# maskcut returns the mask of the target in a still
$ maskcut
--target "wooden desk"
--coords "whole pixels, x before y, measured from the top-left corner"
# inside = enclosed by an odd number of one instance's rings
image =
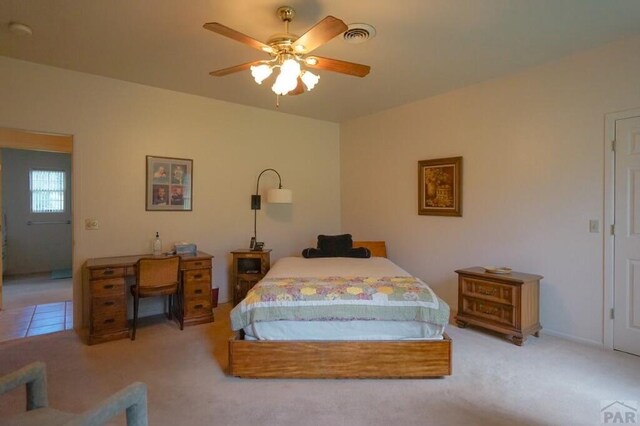
[[[88,259],[85,264],[85,275],[89,285],[90,317],[88,344],[92,344],[129,337],[127,305],[128,284],[135,283],[135,263],[142,257],[153,257],[149,254],[139,255]],[[195,255],[182,255],[180,266],[181,291],[183,292],[183,302],[182,312],[174,312],[184,318],[184,325],[194,325],[213,321],[213,316],[211,302],[212,262],[213,256],[203,252],[199,252]]]

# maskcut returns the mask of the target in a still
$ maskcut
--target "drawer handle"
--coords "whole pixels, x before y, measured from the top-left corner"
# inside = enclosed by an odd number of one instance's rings
[[[200,294],[202,293],[202,289],[197,289],[193,292],[196,294]]]
[[[477,291],[479,294],[492,296],[496,296],[498,292],[497,288],[491,288],[479,287]]]
[[[116,322],[115,321],[115,319],[111,318],[109,319],[104,320],[104,324],[108,324]]]
[[[196,266],[201,266],[202,264],[202,262],[194,262],[193,264]]]
[[[115,271],[112,269],[105,269],[103,273],[103,275],[113,275]]]
[[[103,288],[104,289],[111,289],[115,286],[112,284],[106,284],[108,285],[104,285]]]
[[[104,306],[111,306],[115,304],[115,302],[111,301],[106,301],[108,302],[104,302]]]
[[[480,311],[482,313],[489,315],[498,316],[499,310],[496,308],[491,309],[486,307],[485,305],[478,305],[478,311]]]
[[[194,308],[195,309],[202,309],[203,307],[203,305],[201,304],[197,304],[199,305],[195,305]]]
[[[201,279],[203,275],[201,274],[196,274],[198,275],[194,275],[193,278],[196,279]]]

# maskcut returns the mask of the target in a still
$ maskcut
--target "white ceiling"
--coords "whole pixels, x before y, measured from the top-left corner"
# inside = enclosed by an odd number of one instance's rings
[[[275,109],[275,96],[268,85],[256,86],[248,70],[224,77],[210,77],[207,72],[259,59],[268,59],[268,55],[201,28],[205,22],[219,22],[262,41],[283,30],[283,25],[275,13],[278,6],[289,4],[297,10],[289,31],[300,35],[325,16],[333,15],[348,23],[364,22],[376,27],[377,36],[364,44],[348,44],[339,36],[315,51],[317,55],[371,65],[372,72],[363,79],[320,70],[321,80],[313,91],[299,96],[282,98],[280,108],[283,112],[337,122],[379,111],[550,61],[624,37],[640,34],[640,0],[296,0],[287,2],[280,0],[1,0],[0,8],[0,55],[267,109]],[[8,31],[9,21],[23,22],[34,28],[32,37],[18,37]]]

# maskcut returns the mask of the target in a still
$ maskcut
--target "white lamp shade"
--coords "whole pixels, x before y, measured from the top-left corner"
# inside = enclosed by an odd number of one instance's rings
[[[270,189],[267,193],[267,203],[284,203],[288,204],[292,203],[292,191],[288,189]]]

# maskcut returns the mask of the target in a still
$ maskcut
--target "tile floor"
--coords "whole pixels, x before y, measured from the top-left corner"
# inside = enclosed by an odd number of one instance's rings
[[[72,329],[73,327],[73,312],[72,301],[68,301],[35,305],[25,307],[15,308],[0,311],[0,342],[24,337],[45,334]]]

